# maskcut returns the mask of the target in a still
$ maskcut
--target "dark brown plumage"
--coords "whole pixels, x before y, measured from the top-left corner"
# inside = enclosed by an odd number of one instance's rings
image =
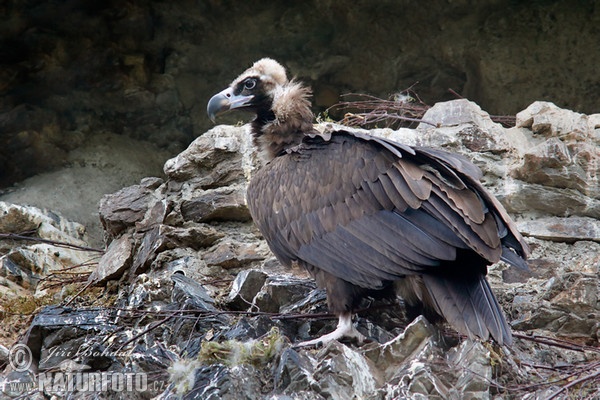
[[[311,345],[345,336],[360,336],[352,327],[351,314],[362,297],[369,294],[390,294],[392,287],[403,297],[411,312],[420,312],[434,320],[443,317],[460,332],[485,339],[490,336],[501,344],[511,344],[511,331],[485,277],[488,265],[503,260],[518,267],[526,268],[527,245],[503,207],[480,183],[481,171],[465,158],[436,149],[412,147],[366,134],[341,130],[324,135],[314,129],[309,100],[310,90],[293,80],[288,80],[284,68],[272,59],[261,59],[246,71],[227,88],[209,101],[208,112],[213,120],[216,114],[236,108],[249,110],[257,114],[251,126],[254,142],[269,162],[255,174],[248,187],[247,200],[253,218],[277,258],[286,266],[296,262],[306,268],[327,293],[330,310],[340,316],[338,329],[330,334],[302,344]]]

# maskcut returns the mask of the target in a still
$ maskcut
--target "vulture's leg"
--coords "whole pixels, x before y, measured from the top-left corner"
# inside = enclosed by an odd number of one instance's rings
[[[341,339],[342,338],[356,338],[361,343],[367,338],[355,329],[352,323],[352,314],[348,312],[339,315],[339,319],[337,327],[334,331],[313,340],[298,343],[293,347],[310,347],[320,345],[325,345],[332,341]]]

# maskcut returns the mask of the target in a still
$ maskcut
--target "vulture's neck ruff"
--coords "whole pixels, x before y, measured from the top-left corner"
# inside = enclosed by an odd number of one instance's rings
[[[251,124],[254,143],[261,151],[264,157],[269,160],[282,154],[288,149],[300,144],[305,135],[314,132],[313,123],[314,116],[310,108],[310,102],[311,90],[300,83],[293,80],[288,80],[284,68],[278,63],[271,59],[265,58],[260,60],[234,80],[228,88],[217,94],[209,101],[207,109],[209,115],[213,120],[216,115],[230,110],[237,109],[247,110],[255,113],[256,117]]]

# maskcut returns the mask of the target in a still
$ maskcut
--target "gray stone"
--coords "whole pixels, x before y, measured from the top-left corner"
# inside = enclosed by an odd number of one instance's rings
[[[112,194],[104,196],[101,200],[99,206],[100,219],[105,230],[113,237],[120,235],[123,231],[139,222],[143,220],[145,215],[148,210],[153,193],[149,188],[139,185],[135,185],[126,187]]]
[[[564,135],[575,131],[580,132],[586,132],[590,127],[588,123],[588,117],[582,114],[573,111],[561,109],[552,102],[536,101],[523,110],[516,114],[516,127],[522,127],[531,129],[535,133],[550,137]]]
[[[458,371],[458,378],[455,384],[456,389],[463,394],[463,398],[481,399],[490,397],[489,389],[490,387],[489,382],[493,379],[490,351],[480,342],[467,340],[463,342],[458,346],[450,350],[447,355],[448,363]]]
[[[54,340],[56,344],[46,343],[43,345],[38,366],[38,369],[42,371],[61,371],[69,362],[74,363],[73,359],[78,358],[83,348],[86,339],[80,333],[80,336],[75,338],[69,338],[67,334],[64,331],[57,334],[61,336],[58,340]],[[82,369],[90,369],[89,365],[85,368],[82,364]]]
[[[571,243],[582,240],[587,240],[600,242],[600,220],[584,217],[573,217],[567,218],[549,217],[526,221],[519,221],[518,226],[519,230],[522,234],[535,237],[540,239],[560,242]]]
[[[54,211],[46,210],[31,206],[24,206],[0,201],[0,232],[3,234],[27,234],[34,230],[43,239],[61,241],[72,241],[74,245],[86,245],[85,227],[77,222],[70,221]]]
[[[541,184],[527,184],[520,181],[508,181],[509,184],[498,197],[510,213],[527,214],[564,217],[565,216],[580,216],[594,218],[600,218],[600,201],[593,199],[582,193],[573,189],[563,189],[545,186]]]
[[[327,398],[341,399],[352,398],[376,398],[377,392],[383,383],[383,376],[374,364],[359,350],[353,349],[338,342],[332,342],[317,354],[318,361],[315,366],[314,378],[319,384],[319,393]]]
[[[597,135],[594,134],[594,123],[588,121],[588,116],[561,109],[550,103],[536,102],[517,116],[517,128],[507,129],[492,122],[488,114],[466,99],[437,104],[426,112],[424,119],[436,123],[438,128],[424,123],[419,125],[418,130],[427,134],[418,139],[402,130],[401,139],[409,144],[430,145],[462,153],[475,162],[484,172],[484,183],[497,185],[490,187],[511,212],[527,214],[535,212],[563,217],[569,215],[588,216],[597,219],[600,215],[600,187],[597,182],[598,169],[597,165],[600,158]],[[390,138],[395,134],[385,133]]]
[[[325,400],[325,398],[319,394],[311,391],[295,391],[292,395],[280,394],[275,394],[266,398],[269,400]]]
[[[119,279],[127,269],[131,267],[131,263],[133,256],[133,238],[129,235],[124,235],[119,238],[111,242],[103,256],[99,260],[97,268],[90,275],[87,282],[93,285],[100,285],[105,283],[109,280]]]
[[[503,152],[508,144],[502,136],[504,130],[500,124],[493,122],[489,114],[481,109],[481,107],[475,103],[466,99],[461,99],[448,102],[438,103],[426,111],[422,118],[425,123],[420,123],[417,129],[422,132],[439,130],[444,133],[444,128],[455,127],[460,127],[464,129],[467,126],[473,126],[478,128],[479,135],[460,135],[456,138],[463,143],[465,147],[475,152]],[[440,140],[438,145],[449,146],[448,140]],[[429,145],[435,145],[434,142]]]
[[[0,202],[0,294],[29,296],[35,293],[42,295],[45,291],[37,285],[41,280],[54,273],[59,273],[65,268],[77,267],[76,272],[83,274],[92,271],[88,261],[96,257],[100,251],[88,247],[84,227],[80,224],[68,220],[56,213],[48,210],[42,210],[35,207],[23,206]]]
[[[113,331],[116,327],[111,321],[111,311],[95,310],[77,310],[61,307],[52,306],[43,308],[34,318],[23,341],[31,351],[35,362],[42,363],[43,368],[49,368],[55,366],[65,359],[75,360],[80,356],[84,348],[88,345],[85,340],[87,335],[104,335]],[[60,348],[53,351],[49,350],[57,346]],[[32,367],[37,368],[38,364]]]
[[[384,372],[385,381],[391,380],[397,373],[398,365],[404,363],[406,359],[413,356],[424,349],[432,341],[436,331],[424,317],[419,317],[407,326],[403,333],[388,342],[382,344],[378,347],[368,349],[367,355],[375,364],[379,368]]]
[[[253,299],[263,286],[268,276],[266,273],[256,270],[244,270],[237,275],[233,283],[227,299],[229,307],[236,310],[247,310],[252,304]]]
[[[134,277],[146,271],[159,253],[169,248],[169,241],[165,236],[164,231],[170,229],[164,225],[159,226],[156,226],[141,235],[141,242],[136,250],[132,264],[130,279],[134,279]]]
[[[181,305],[182,308],[198,310],[213,311],[217,311],[214,305],[215,301],[204,287],[194,280],[186,276],[182,273],[174,273],[171,277],[174,283],[174,287],[172,293],[172,299],[174,303]]]
[[[199,193],[190,200],[184,200],[181,204],[181,209],[182,217],[187,221],[201,222],[220,221],[237,221],[242,222],[249,221],[251,217],[245,201],[245,189],[233,188],[214,189],[203,193]]]
[[[194,385],[186,398],[202,400],[236,400],[240,399],[251,400],[262,400],[261,389],[263,385],[258,379],[255,369],[250,366],[243,365],[230,368],[226,368],[220,365],[212,365],[214,366],[203,367],[197,370]]]
[[[236,240],[230,240],[223,240],[205,252],[203,258],[206,263],[210,266],[218,266],[227,269],[238,268],[246,266],[256,261],[264,260],[264,256],[259,251],[257,244],[253,243],[241,243]]]
[[[551,103],[545,102],[535,102],[525,110],[517,114],[517,127],[529,128],[534,136],[536,142],[534,146],[524,149],[524,164],[515,171],[517,177],[527,182],[543,184],[547,186],[574,189],[594,199],[598,199],[600,192],[600,187],[598,183],[598,166],[597,162],[600,157],[599,141],[597,136],[594,132],[596,124],[586,115],[562,109]]]
[[[0,377],[0,387],[2,387],[2,394],[7,398],[17,398],[25,395],[28,399],[35,400],[41,400],[45,399],[44,393],[37,390],[23,390],[23,388],[35,388],[37,383],[37,376],[29,370],[25,371],[12,371],[7,373],[5,377]]]
[[[223,233],[218,231],[212,226],[205,224],[195,224],[197,225],[186,227],[174,227],[166,225],[163,226],[163,234],[173,245],[179,248],[188,247],[197,250],[204,248],[210,247],[220,239],[224,237]]]
[[[8,348],[2,345],[0,345],[0,361],[3,365],[7,365],[9,363],[10,351]]]
[[[280,357],[278,366],[274,376],[275,382],[275,387],[278,391],[292,395],[298,393],[310,391],[314,385],[315,381],[314,373],[315,367],[315,360],[310,355],[303,352],[298,352],[290,348],[284,349]],[[320,394],[318,398],[323,398]]]
[[[286,304],[282,304],[279,309],[280,312],[289,314],[296,313],[304,312],[310,309],[314,309],[320,305],[324,304],[326,300],[326,290],[317,288],[307,293],[306,286],[315,286],[314,282],[310,281],[304,281],[301,285],[305,287],[301,290],[304,292],[304,297],[299,300],[295,302]]]
[[[262,312],[279,312],[283,308],[287,308],[307,298],[309,294],[315,289],[315,285],[312,280],[300,279],[290,276],[276,276],[267,278],[263,286],[253,299],[252,305]]]
[[[566,283],[565,290],[555,296],[551,300],[551,304],[562,310],[577,314],[583,317],[586,317],[595,312],[600,314],[600,285],[598,281],[598,277],[593,275],[587,276],[572,276]]]
[[[228,128],[219,125],[198,138],[188,146],[188,148],[175,157],[167,161],[164,166],[164,174],[177,181],[191,181],[200,188],[224,186],[243,181],[245,173],[244,156],[242,149],[249,147],[246,129],[236,129],[232,131]]]

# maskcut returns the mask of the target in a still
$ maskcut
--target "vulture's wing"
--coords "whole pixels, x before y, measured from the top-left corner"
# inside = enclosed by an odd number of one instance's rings
[[[327,140],[318,137],[307,140],[288,154],[274,159],[257,173],[248,188],[248,202],[253,218],[278,259],[288,265],[295,260],[317,267],[338,278],[364,288],[379,289],[386,283],[410,275],[420,275],[427,294],[421,293],[421,300],[441,315],[461,332],[487,338],[490,334],[500,343],[511,343],[512,337],[509,328],[485,278],[486,265],[503,259],[515,265],[524,267],[528,248],[501,205],[479,184],[480,170],[462,157],[431,149],[413,148],[362,134],[337,132]]]
[[[516,238],[503,210],[499,210],[478,182],[480,171],[464,158],[435,150],[412,148],[366,135],[337,132],[326,142],[319,138],[306,142],[291,153],[277,158],[258,172],[248,190],[248,203],[254,219],[277,257],[286,264],[299,259],[347,281],[365,288],[379,288],[382,282],[417,273],[450,274],[454,272],[441,270],[454,261],[461,250],[471,249],[490,263],[499,261],[503,254],[502,236]],[[515,251],[523,253],[523,248],[519,247]]]

